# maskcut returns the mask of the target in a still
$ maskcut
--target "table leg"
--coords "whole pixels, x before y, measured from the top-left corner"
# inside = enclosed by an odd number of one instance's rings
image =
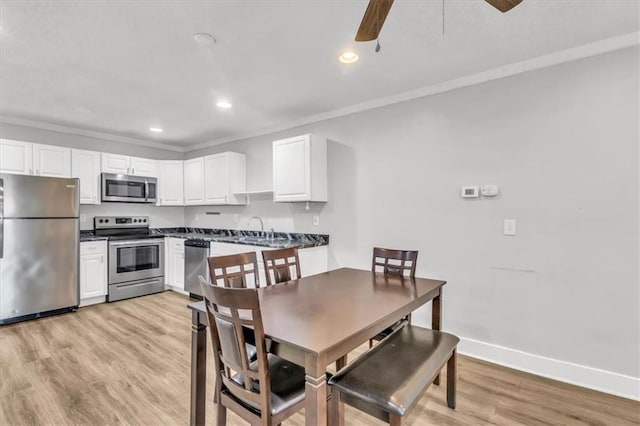
[[[305,359],[305,426],[323,426],[327,425],[327,386],[325,368],[326,370],[326,362],[324,366],[317,355],[306,354]]]
[[[193,311],[192,316],[192,331],[191,354],[191,386],[190,409],[190,426],[196,426],[205,425],[206,401],[206,326],[200,322],[199,312]]]
[[[441,318],[442,310],[441,301],[442,289],[440,289],[439,295],[435,297],[432,302],[432,330],[441,330]],[[435,378],[433,383],[438,386],[440,382],[440,373]]]

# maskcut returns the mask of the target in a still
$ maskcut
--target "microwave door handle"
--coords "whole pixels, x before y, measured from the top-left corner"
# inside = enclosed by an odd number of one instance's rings
[[[147,202],[149,197],[149,185],[147,180],[144,181],[145,189],[145,202]]]

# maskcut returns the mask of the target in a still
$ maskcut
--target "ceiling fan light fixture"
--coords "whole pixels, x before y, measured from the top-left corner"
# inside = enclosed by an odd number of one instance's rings
[[[359,55],[356,53],[352,51],[344,51],[339,57],[339,61],[342,63],[347,64],[351,64],[357,62],[359,59]]]

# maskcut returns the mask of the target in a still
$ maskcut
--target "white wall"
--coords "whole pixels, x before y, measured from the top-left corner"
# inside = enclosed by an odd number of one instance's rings
[[[532,354],[638,378],[640,354],[638,211],[639,207],[638,156],[638,48],[633,48],[310,125],[188,153],[185,158],[229,150],[247,153],[248,189],[261,189],[271,185],[271,140],[311,132],[330,137],[330,201],[307,212],[300,206],[273,205],[268,201],[255,201],[248,207],[186,208],[186,225],[211,226],[234,226],[233,213],[241,214],[240,227],[254,214],[265,216],[269,224],[300,232],[329,232],[335,264],[368,268],[373,245],[420,250],[417,275],[447,279],[444,300],[444,328],[463,337]],[[458,196],[461,185],[499,184],[502,193],[495,199],[464,201]],[[506,218],[517,218],[517,237],[502,236],[502,221]],[[429,324],[427,307],[413,317],[418,323]],[[320,214],[322,223],[316,228],[311,225],[311,215]],[[222,216],[203,216],[204,211],[220,211]]]

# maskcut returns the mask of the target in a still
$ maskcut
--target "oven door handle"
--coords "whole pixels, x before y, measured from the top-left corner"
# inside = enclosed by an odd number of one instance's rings
[[[139,240],[116,242],[109,242],[110,247],[111,246],[131,246],[143,244],[146,245],[160,245],[164,243],[162,242],[153,242],[148,239],[144,239],[146,240]]]

